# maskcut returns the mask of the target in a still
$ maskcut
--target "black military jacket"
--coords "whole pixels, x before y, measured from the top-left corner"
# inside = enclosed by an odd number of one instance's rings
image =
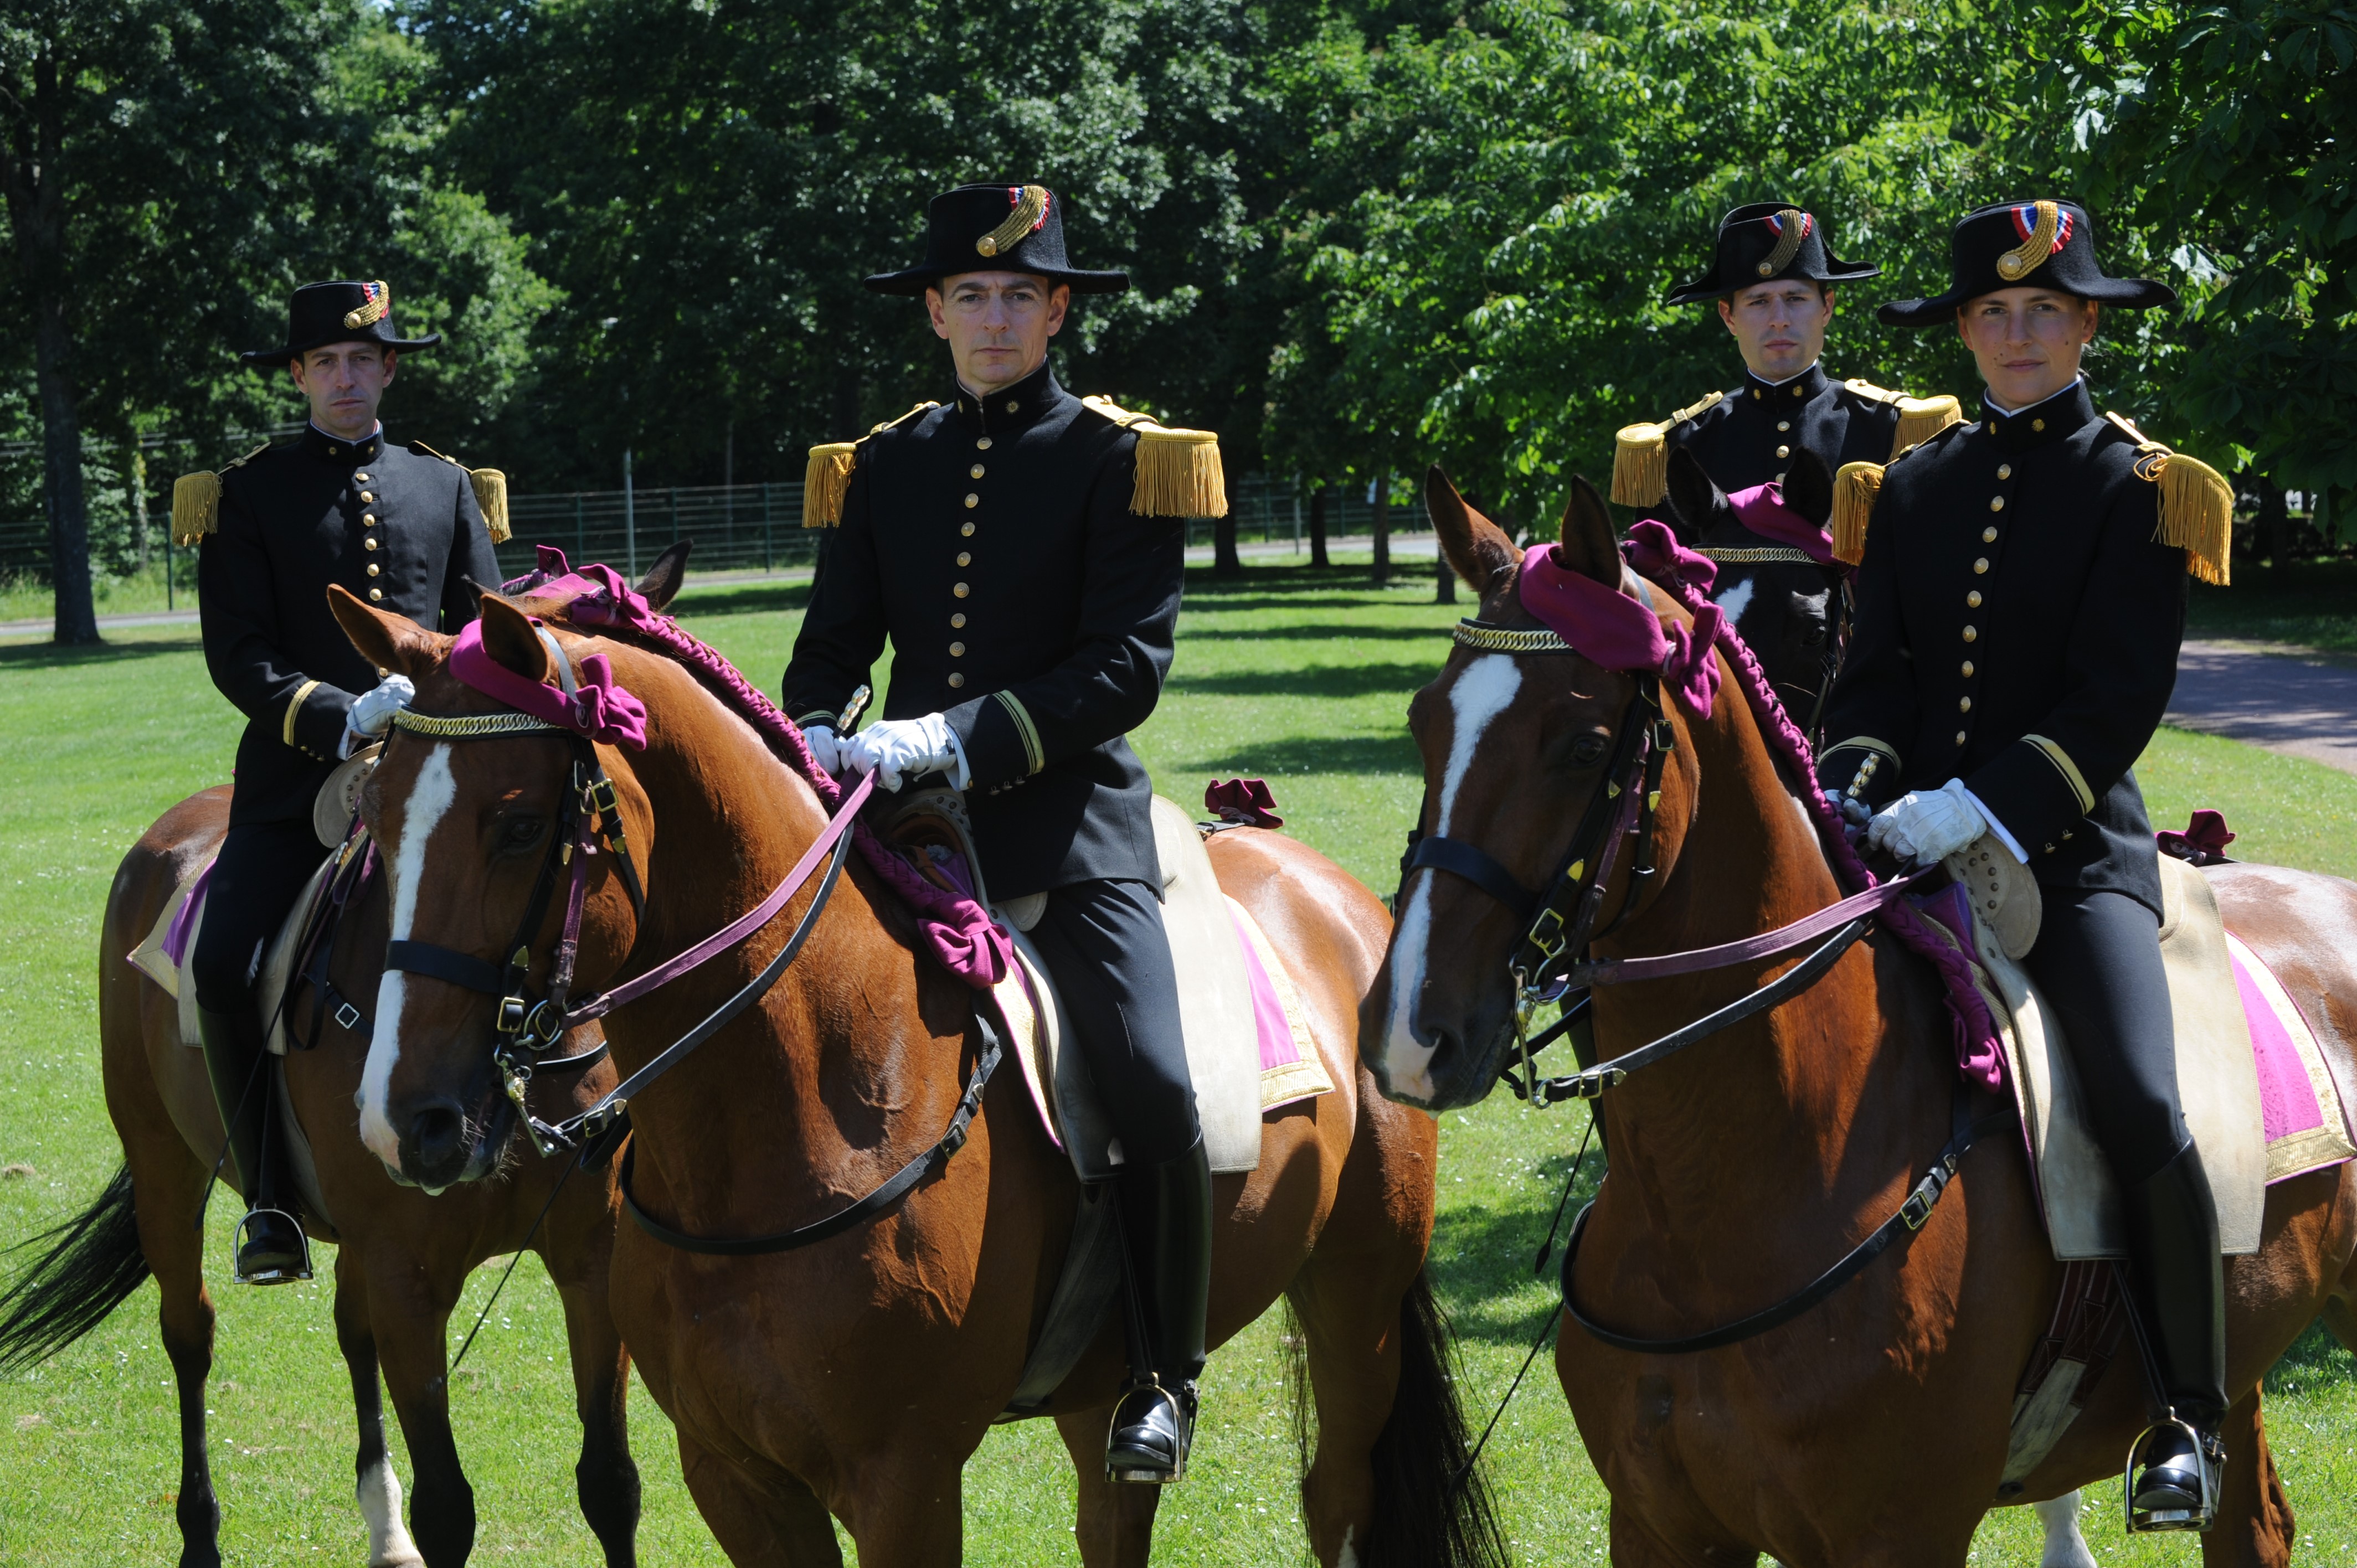
[[[499,567],[466,469],[448,459],[386,443],[381,433],[355,445],[307,426],[296,441],[267,448],[222,470],[218,523],[200,546],[199,575],[202,639],[212,681],[249,719],[238,746],[231,823],[307,818],[318,788],[335,764],[350,705],[378,681],[378,672],[354,648],[329,610],[326,588],[336,582],[379,607],[451,634],[476,618],[479,604],[461,575],[496,585]]]
[[[1741,383],[1714,404],[1666,431],[1667,446],[1690,449],[1722,489],[1731,492],[1782,478],[1792,451],[1804,448],[1817,454],[1835,472],[1849,462],[1886,463],[1893,454],[1902,413],[1895,394],[1862,390],[1866,384],[1833,381],[1819,363],[1788,382],[1773,386],[1747,371]]]
[[[1151,714],[1170,663],[1183,581],[1184,522],[1131,513],[1136,436],[1064,392],[1047,368],[982,400],[968,392],[864,441],[783,683],[782,706],[798,723],[831,721],[866,676],[889,637],[895,654],[883,714],[889,719],[944,713],[971,768],[969,809],[991,896],[1007,899],[1094,877],[1141,879],[1160,889],[1146,771],[1123,737]]]
[[[1830,793],[1849,788],[1870,753],[1881,758],[1863,799],[1877,806],[1906,789],[1932,789],[1957,777],[2019,842],[2042,885],[2124,892],[2160,910],[2155,840],[2131,766],[2149,742],[2171,695],[2186,613],[2186,552],[2158,542],[2158,488],[2137,471],[2137,440],[2099,414],[2083,381],[2030,408],[1950,427],[1889,466],[1874,508],[1857,582],[1854,639],[1828,703],[1820,778]]]

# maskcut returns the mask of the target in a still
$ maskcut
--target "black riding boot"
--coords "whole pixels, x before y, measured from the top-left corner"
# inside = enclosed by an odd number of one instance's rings
[[[1211,1179],[1205,1149],[1200,1139],[1186,1153],[1160,1165],[1123,1172],[1116,1183],[1119,1225],[1126,1260],[1131,1380],[1115,1409],[1109,1434],[1106,1479],[1166,1485],[1182,1479],[1197,1408],[1196,1380],[1204,1364],[1211,1233]]]
[[[2219,1432],[2226,1409],[2222,1254],[2214,1203],[2198,1150],[2190,1141],[2158,1173],[2123,1190],[2129,1262],[2127,1277],[2131,1307],[2147,1353],[2147,1365],[2168,1417],[2143,1434],[2131,1452],[2128,1487],[2128,1529],[2132,1532],[2208,1529],[2215,1511],[2223,1452]]]
[[[291,1193],[285,1190],[285,1156],[278,1143],[265,1050],[258,1022],[247,1009],[225,1015],[199,1007],[200,1031],[210,1084],[228,1137],[231,1173],[248,1206],[240,1228],[234,1269],[238,1282],[268,1284],[311,1278],[307,1249]]]

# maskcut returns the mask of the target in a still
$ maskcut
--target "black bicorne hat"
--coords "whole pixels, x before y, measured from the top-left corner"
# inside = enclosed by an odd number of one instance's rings
[[[2176,291],[2156,281],[2110,278],[2103,273],[2093,252],[2091,220],[2084,209],[2072,202],[2041,199],[1978,208],[1960,221],[1952,234],[1952,285],[1946,292],[1932,298],[1895,301],[1879,306],[1878,318],[1887,325],[1925,327],[1952,320],[1957,308],[1973,298],[2008,287],[2046,287],[2099,302],[2141,308],[2175,304]]]
[[[1075,294],[1114,294],[1126,290],[1129,279],[1125,272],[1081,270],[1071,266],[1065,253],[1061,220],[1062,200],[1041,185],[965,185],[936,197],[929,203],[926,254],[916,267],[866,277],[866,287],[886,294],[915,297],[947,276],[981,271],[1007,271],[1035,274],[1070,286]]]
[[[433,332],[414,339],[398,337],[391,317],[389,285],[383,282],[332,281],[298,286],[290,302],[287,337],[284,347],[242,352],[238,358],[248,367],[275,370],[316,349],[347,341],[366,341],[398,349],[414,349],[439,344],[442,335]]]
[[[1727,212],[1720,222],[1712,265],[1705,274],[1674,289],[1664,303],[1676,305],[1719,297],[1781,278],[1799,278],[1827,285],[1877,276],[1880,269],[1871,264],[1844,262],[1831,253],[1821,223],[1813,214],[1784,202],[1749,203]]]

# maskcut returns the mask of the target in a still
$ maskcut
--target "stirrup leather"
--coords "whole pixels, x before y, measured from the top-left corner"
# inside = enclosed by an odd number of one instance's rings
[[[1108,1483],[1170,1485],[1183,1481],[1191,1438],[1192,1420],[1186,1393],[1165,1386],[1157,1376],[1149,1375],[1125,1384],[1114,1408],[1108,1431],[1108,1450],[1105,1478]],[[1168,1411],[1176,1444],[1170,1467],[1138,1466],[1117,1466],[1113,1460],[1113,1444],[1125,1426],[1140,1424],[1156,1407]],[[1133,1399],[1141,1393],[1152,1396],[1126,1424],[1123,1417],[1133,1409]]]
[[[2206,1435],[2171,1412],[2169,1417],[2143,1432],[2131,1446],[2124,1477],[2123,1496],[2126,1531],[2131,1534],[2178,1531],[2207,1531],[2214,1521],[2224,1458],[2222,1443],[2214,1435]],[[2199,1507],[2192,1509],[2139,1509],[2135,1501],[2138,1474],[2154,1436],[2171,1427],[2190,1439],[2200,1487]]]
[[[240,1284],[271,1284],[308,1281],[314,1278],[307,1236],[297,1216],[277,1208],[255,1208],[248,1210],[233,1228],[231,1240],[232,1281]],[[274,1215],[285,1219],[293,1230],[300,1252],[300,1262],[293,1269],[277,1268],[249,1273],[243,1271],[241,1261],[250,1226],[258,1216]]]

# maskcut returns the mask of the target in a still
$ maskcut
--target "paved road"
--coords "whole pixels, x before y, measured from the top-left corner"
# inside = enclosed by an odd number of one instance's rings
[[[2181,651],[2177,682],[2167,721],[2180,727],[2231,737],[2357,774],[2357,666],[2232,642],[2188,641]]]

